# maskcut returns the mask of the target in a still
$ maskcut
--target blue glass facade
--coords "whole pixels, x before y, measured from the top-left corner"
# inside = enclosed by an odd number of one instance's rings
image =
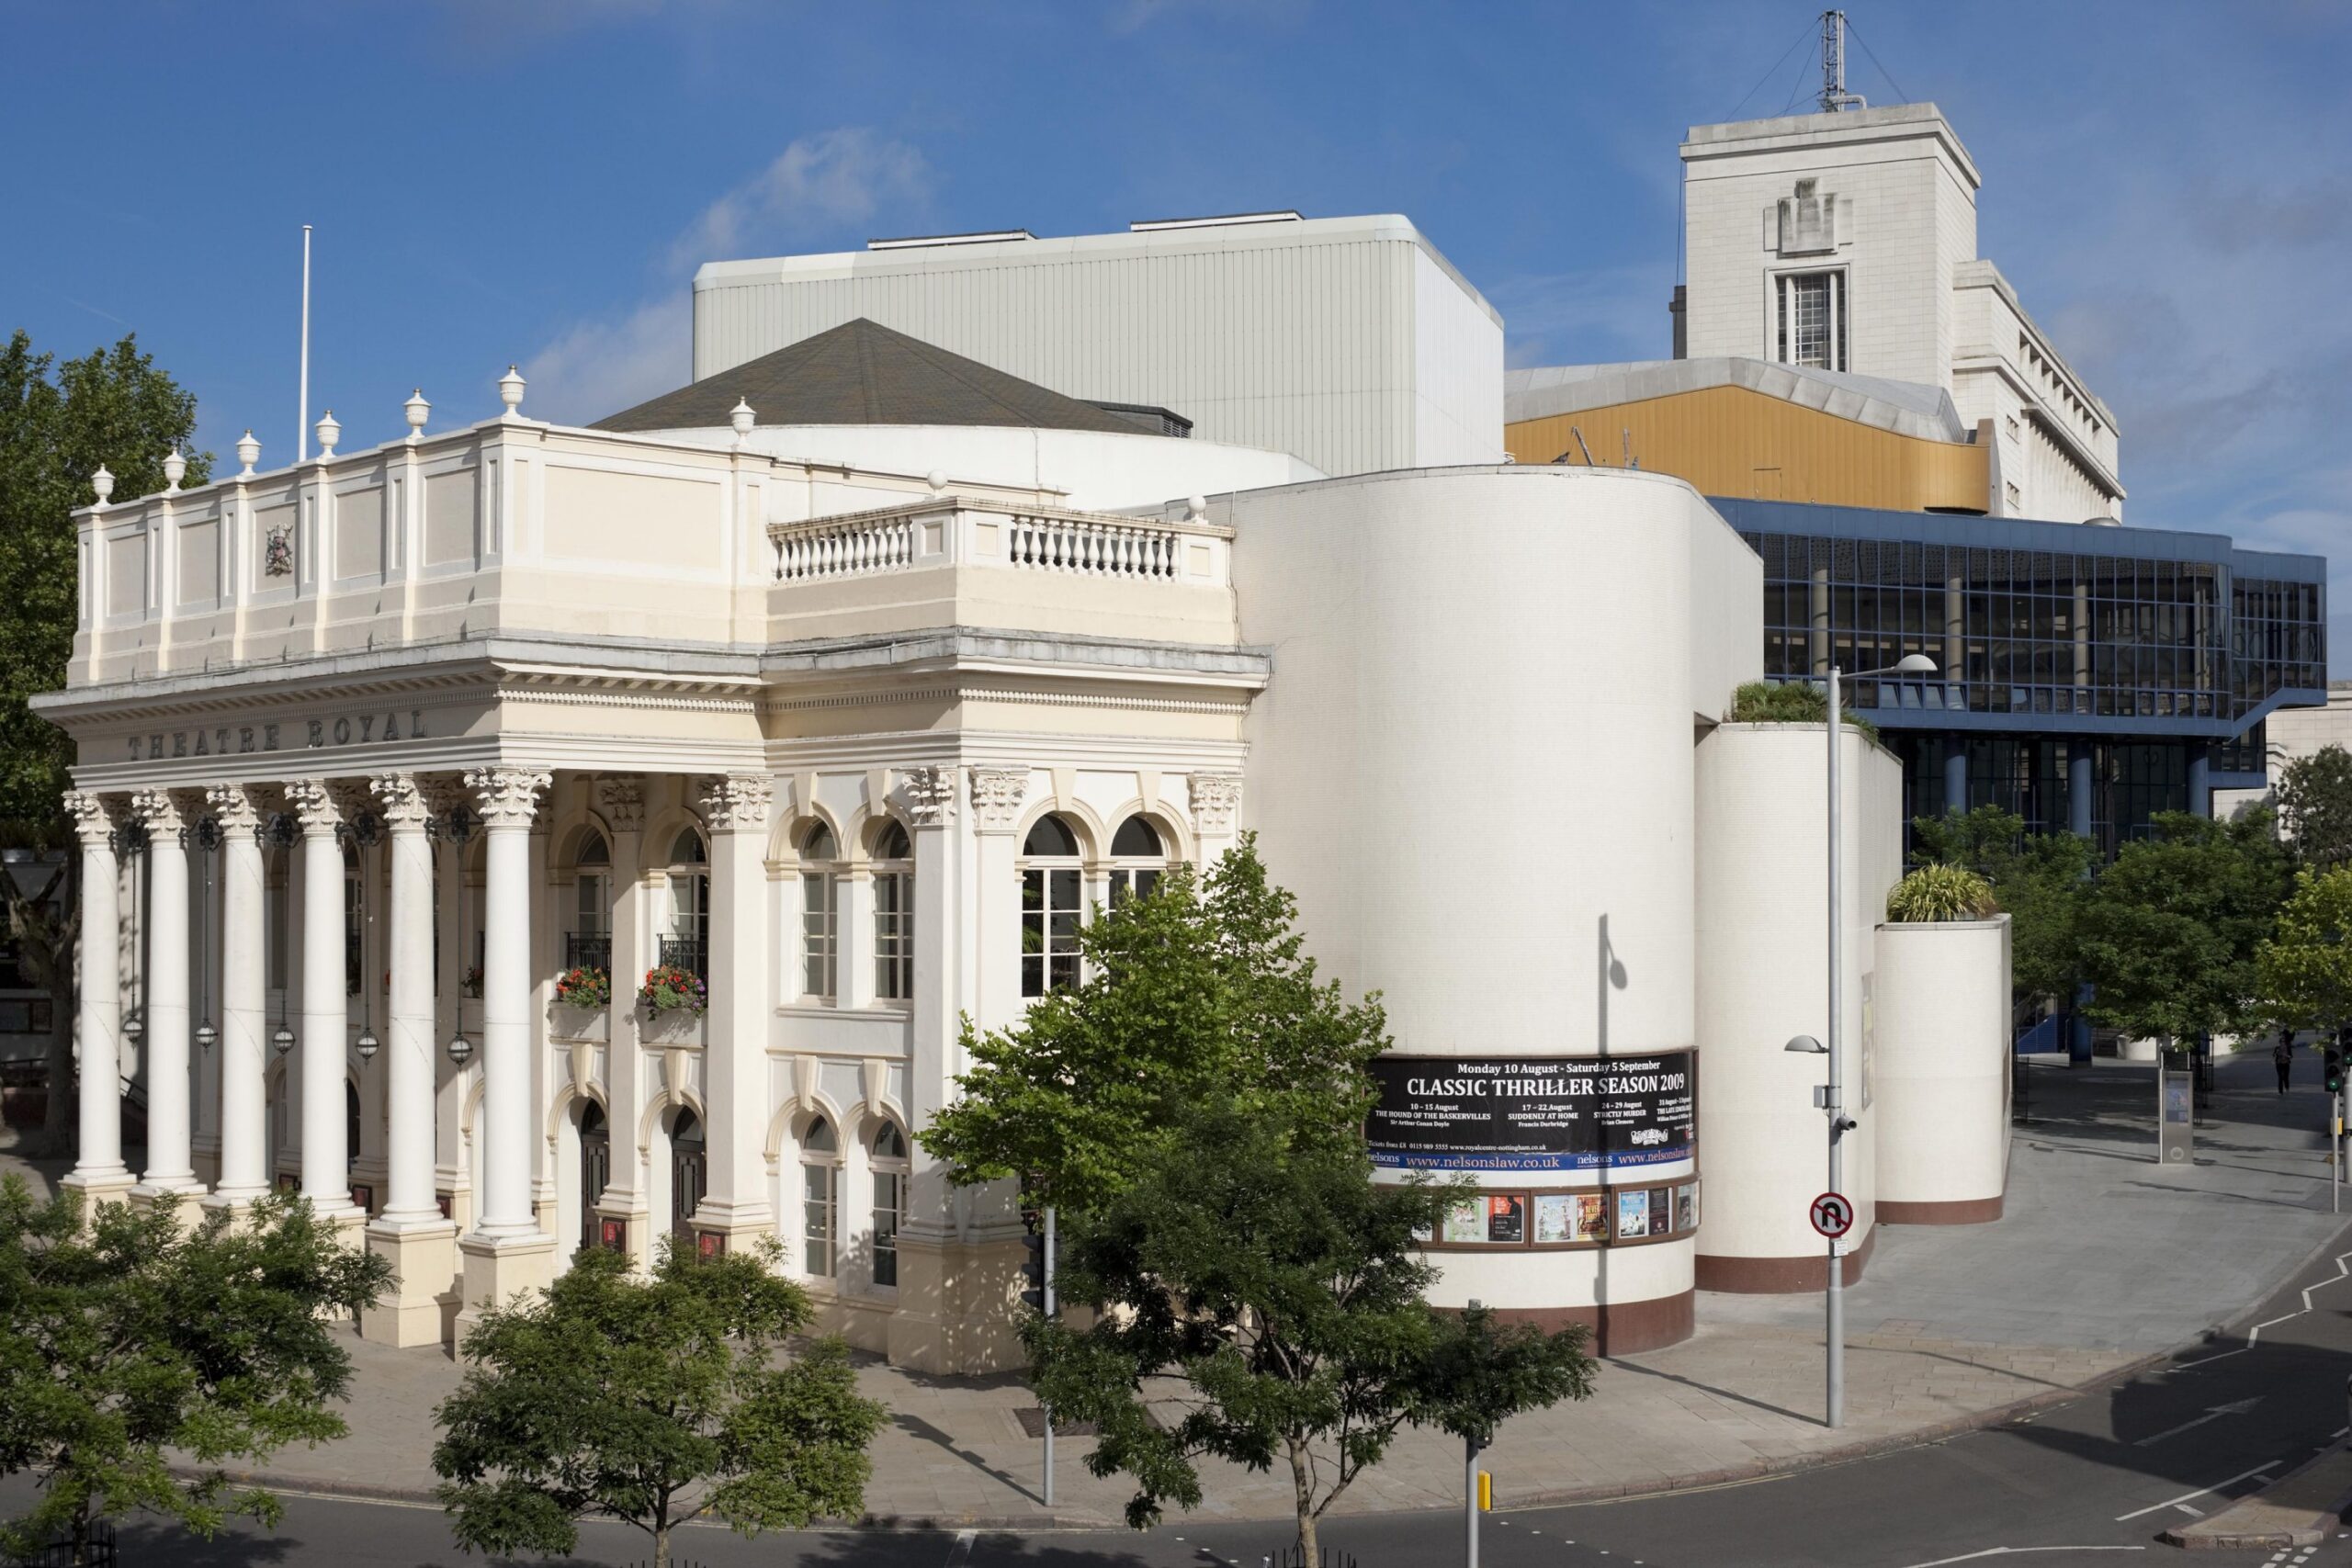
[[[2089,831],[2107,848],[2143,832],[2154,811],[2208,808],[2210,788],[2257,784],[2260,722],[2273,707],[2325,704],[2324,559],[2235,548],[2224,536],[1715,498],[1713,503],[1764,559],[1766,678],[1783,681],[1881,667],[1920,653],[1939,666],[1933,680],[1853,682],[1853,707],[1874,721],[1904,760],[1910,816],[1935,815],[1953,805],[2000,804],[2042,829]]]

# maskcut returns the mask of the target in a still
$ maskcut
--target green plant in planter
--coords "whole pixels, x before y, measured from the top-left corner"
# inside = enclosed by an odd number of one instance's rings
[[[697,1017],[707,1010],[707,989],[703,978],[675,965],[659,965],[648,971],[638,998],[655,1015],[682,1011]]]
[[[575,966],[565,971],[555,979],[554,999],[560,1005],[587,1010],[601,1010],[607,1006],[611,998],[611,982],[607,970],[594,966]]]
[[[1978,873],[1961,866],[1932,863],[1911,871],[1891,890],[1887,903],[1887,919],[1898,923],[1928,923],[1987,919],[2001,912],[1989,881]]]
[[[1758,681],[1747,682],[1736,688],[1726,720],[1736,723],[1783,724],[1822,724],[1826,709],[1826,693],[1820,685],[1797,682],[1775,682]],[[1847,724],[1875,739],[1880,739],[1876,726],[1849,711],[1845,716]]]

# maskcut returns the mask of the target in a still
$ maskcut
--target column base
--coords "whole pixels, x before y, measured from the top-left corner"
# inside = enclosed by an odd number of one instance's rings
[[[764,1203],[720,1207],[706,1198],[698,1206],[692,1221],[697,1248],[707,1253],[715,1247],[727,1252],[750,1251],[761,1239],[775,1235],[776,1226],[773,1211]]]
[[[166,1200],[174,1201],[175,1222],[183,1234],[201,1221],[199,1205],[208,1193],[191,1179],[182,1182],[151,1183],[142,1179],[129,1190],[128,1200],[133,1209],[141,1213],[152,1212]]]
[[[226,1213],[232,1229],[244,1222],[254,1203],[269,1194],[269,1188],[257,1186],[244,1190],[217,1188],[200,1200],[198,1206],[205,1214]]]
[[[458,1344],[491,1305],[506,1306],[519,1294],[542,1292],[553,1282],[556,1243],[553,1237],[537,1232],[518,1236],[487,1237],[473,1233],[458,1241],[462,1276],[460,1302],[454,1324],[455,1337]]]
[[[368,1250],[390,1261],[394,1280],[386,1297],[361,1314],[360,1330],[363,1339],[401,1348],[443,1344],[449,1339],[458,1306],[458,1245],[456,1226],[436,1217],[426,1222],[406,1224],[379,1220],[365,1227],[364,1237]]]
[[[650,1267],[651,1256],[651,1230],[650,1211],[622,1206],[608,1207],[600,1203],[592,1210],[598,1223],[597,1235],[599,1247],[621,1251],[628,1259],[633,1269],[641,1271]]]
[[[62,1176],[59,1183],[61,1190],[78,1192],[83,1199],[82,1227],[85,1233],[91,1228],[99,1206],[107,1203],[127,1203],[135,1179],[126,1169],[105,1173],[85,1173],[78,1170]]]
[[[899,1240],[899,1305],[887,1328],[889,1362],[918,1371],[944,1374],[988,1374],[1024,1369],[1028,1363],[1017,1332],[1027,1309],[1019,1302],[1020,1267],[1025,1253],[1018,1238],[975,1244],[922,1239],[901,1232]]]

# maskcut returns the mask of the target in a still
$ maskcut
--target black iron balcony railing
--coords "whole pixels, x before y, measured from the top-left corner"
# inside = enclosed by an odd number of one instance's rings
[[[701,978],[707,979],[707,945],[705,938],[671,935],[664,935],[659,941],[659,961],[662,965],[674,967]]]
[[[587,967],[604,970],[609,975],[611,966],[612,939],[608,933],[581,932],[566,933],[564,964],[567,969]]]

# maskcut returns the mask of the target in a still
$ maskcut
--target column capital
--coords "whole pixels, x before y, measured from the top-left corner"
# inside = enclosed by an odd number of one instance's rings
[[[261,792],[254,786],[243,784],[216,784],[206,787],[205,795],[207,807],[225,834],[251,834],[259,828],[263,816],[263,802],[258,798]]]
[[[698,795],[708,827],[713,833],[756,830],[764,828],[773,792],[772,781],[764,775],[733,774],[706,777],[698,782]]]
[[[1196,773],[1189,775],[1190,800],[1195,831],[1211,835],[1223,835],[1232,830],[1240,795],[1241,781],[1239,775]]]
[[[970,797],[978,830],[985,832],[1009,832],[1017,821],[1028,790],[1030,770],[1025,767],[974,767],[968,770]]]
[[[642,830],[645,815],[643,780],[639,775],[604,777],[598,783],[598,802],[607,825],[615,833],[633,833]]]
[[[948,827],[954,820],[958,772],[954,765],[933,765],[906,770],[904,792],[910,817],[917,829]]]
[[[331,788],[327,781],[320,778],[304,778],[288,781],[282,786],[288,809],[295,816],[306,836],[331,835],[344,819],[342,792]]]
[[[77,839],[85,847],[100,847],[110,844],[110,835],[119,824],[124,814],[118,797],[110,797],[93,792],[74,790],[66,792],[63,797],[63,807]]]
[[[472,793],[484,824],[491,828],[528,828],[537,811],[538,795],[549,787],[552,776],[547,772],[507,764],[468,771],[464,775],[464,786]]]
[[[383,773],[373,776],[369,783],[379,814],[393,831],[422,831],[429,814],[425,793],[413,775],[400,773]]]
[[[174,833],[189,825],[191,815],[176,791],[166,789],[152,789],[136,792],[131,798],[131,812],[153,834]]]

